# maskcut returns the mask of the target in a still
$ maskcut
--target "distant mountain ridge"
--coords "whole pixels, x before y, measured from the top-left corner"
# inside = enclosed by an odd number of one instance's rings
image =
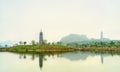
[[[96,42],[101,40],[99,39],[90,39],[85,35],[74,34],[70,34],[66,36],[61,39],[60,42],[64,43],[63,44],[76,43],[83,43]],[[107,38],[103,38],[102,41],[109,41],[111,40]]]
[[[71,34],[69,35],[64,37],[59,41],[66,44],[68,43],[77,42],[78,42],[90,40],[86,37],[86,35],[73,34]]]

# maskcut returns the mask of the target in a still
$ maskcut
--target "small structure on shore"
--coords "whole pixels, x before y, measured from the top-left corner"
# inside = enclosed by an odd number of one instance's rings
[[[100,37],[101,42],[103,39],[103,32],[101,30]]]
[[[103,32],[101,31],[100,36],[101,46],[103,43]]]
[[[43,33],[41,29],[39,36],[39,45],[43,45]]]

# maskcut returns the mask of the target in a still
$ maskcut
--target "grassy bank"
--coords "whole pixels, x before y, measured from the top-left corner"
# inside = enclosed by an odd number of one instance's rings
[[[68,51],[75,51],[76,49],[65,46],[53,45],[44,45],[40,46],[34,45],[18,45],[20,46],[15,46],[7,48],[1,48],[0,51],[4,51],[13,52],[55,52]]]
[[[40,46],[36,45],[17,45],[19,46],[15,46],[6,48],[0,48],[1,53],[2,52],[7,52],[5,51],[10,52],[62,52],[77,51],[83,51],[98,52],[120,52],[120,48],[114,47],[109,47],[111,48],[107,47],[93,47],[79,48],[73,48],[65,46],[55,45],[44,45]]]
[[[96,47],[98,48],[92,47],[94,48],[79,48],[80,51],[84,51],[97,52],[120,52],[120,48],[114,47],[111,48],[107,47]]]

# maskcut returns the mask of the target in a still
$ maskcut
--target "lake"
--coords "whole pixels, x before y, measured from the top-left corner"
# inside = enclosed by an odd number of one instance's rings
[[[46,53],[20,53],[4,52],[0,52],[0,72],[120,72],[120,53],[102,53],[86,52],[76,52],[60,53],[50,53],[44,54]]]

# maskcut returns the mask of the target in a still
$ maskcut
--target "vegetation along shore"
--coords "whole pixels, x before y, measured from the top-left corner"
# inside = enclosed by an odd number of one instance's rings
[[[63,46],[65,45],[40,45],[42,46],[36,45],[20,45],[9,47],[0,48],[0,51],[3,52],[63,52],[78,51],[84,51],[99,52],[120,52],[120,48],[119,44],[117,45],[115,45],[115,43],[111,45],[107,44],[109,45],[102,45],[98,44],[96,45],[91,44],[93,45],[88,44],[84,45],[86,44],[80,45],[75,44],[69,45],[71,44],[68,45]]]
[[[65,46],[51,45],[44,45],[40,46],[36,45],[18,45],[20,46],[16,46],[5,48],[0,48],[0,51],[5,52],[5,51],[12,52],[63,52],[70,51],[74,51],[77,49]]]

